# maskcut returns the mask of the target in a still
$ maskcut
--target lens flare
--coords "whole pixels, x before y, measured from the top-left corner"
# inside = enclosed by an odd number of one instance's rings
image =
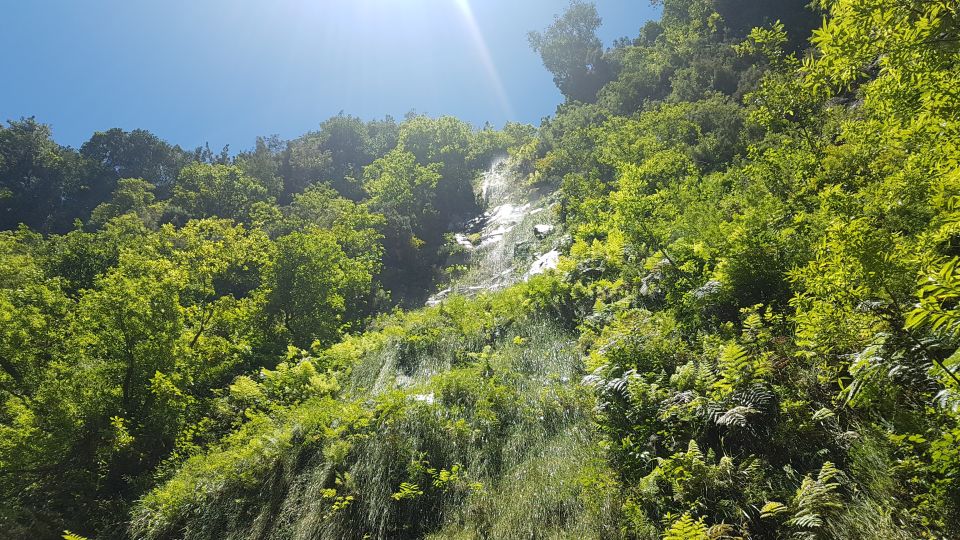
[[[498,101],[509,119],[515,117],[507,93],[500,77],[486,41],[478,24],[469,0],[454,0],[463,18],[463,22],[467,29],[490,83],[497,95]]]

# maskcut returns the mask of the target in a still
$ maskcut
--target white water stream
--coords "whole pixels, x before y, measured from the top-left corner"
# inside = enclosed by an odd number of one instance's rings
[[[544,206],[545,201],[531,192],[511,169],[507,158],[494,160],[489,170],[484,173],[479,190],[487,211],[465,225],[463,230],[455,235],[455,242],[467,252],[470,268],[464,275],[456,279],[454,284],[430,297],[426,305],[436,305],[451,294],[473,295],[480,292],[498,290],[533,275],[555,268],[559,260],[560,251],[543,247],[544,239],[552,235],[556,228],[552,222],[553,214]]]

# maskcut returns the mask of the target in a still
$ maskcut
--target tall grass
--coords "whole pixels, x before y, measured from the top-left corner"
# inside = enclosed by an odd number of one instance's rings
[[[173,479],[150,494],[136,509],[133,531],[145,538],[418,538],[441,531],[478,537],[559,538],[561,534],[610,538],[608,518],[612,495],[590,480],[602,466],[592,426],[593,398],[578,382],[583,371],[573,336],[549,320],[531,313],[478,321],[455,304],[426,311],[404,321],[404,331],[391,331],[365,348],[350,375],[351,383],[341,398],[307,402],[274,417],[263,418],[226,441],[219,450],[191,459]],[[402,496],[404,484],[412,494]]]

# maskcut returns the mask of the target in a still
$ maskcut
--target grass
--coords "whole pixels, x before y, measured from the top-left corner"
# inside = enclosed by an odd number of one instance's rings
[[[434,533],[512,538],[613,537],[610,523],[612,492],[596,479],[606,476],[592,426],[593,397],[579,382],[583,369],[574,336],[541,314],[525,284],[502,292],[473,299],[452,298],[440,306],[384,318],[373,332],[353,337],[318,354],[319,363],[343,368],[344,389],[334,398],[317,399],[257,417],[212,451],[192,458],[171,478],[137,504],[132,527],[134,536],[148,538],[378,538],[420,538]]]

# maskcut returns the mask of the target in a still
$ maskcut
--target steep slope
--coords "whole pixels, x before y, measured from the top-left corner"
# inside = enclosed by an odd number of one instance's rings
[[[614,527],[606,505],[612,500],[604,485],[589,480],[605,469],[592,425],[593,403],[588,391],[578,383],[582,375],[574,334],[561,326],[556,310],[567,310],[557,278],[528,270],[538,251],[552,252],[553,238],[535,239],[533,224],[543,225],[549,210],[530,210],[550,197],[522,201],[524,188],[501,161],[488,172],[481,187],[494,207],[477,226],[483,239],[473,251],[474,263],[459,287],[477,297],[445,293],[428,308],[384,318],[375,331],[356,336],[312,357],[294,357],[284,371],[311,370],[306,385],[324,386],[320,394],[288,408],[247,412],[254,419],[215,451],[188,460],[173,478],[145,499],[133,518],[135,535],[147,537],[314,538],[417,538],[432,532],[441,537],[598,537],[599,532]],[[512,256],[522,241],[532,252]],[[242,400],[236,384],[231,388],[236,401]],[[313,366],[330,369],[324,377]]]

